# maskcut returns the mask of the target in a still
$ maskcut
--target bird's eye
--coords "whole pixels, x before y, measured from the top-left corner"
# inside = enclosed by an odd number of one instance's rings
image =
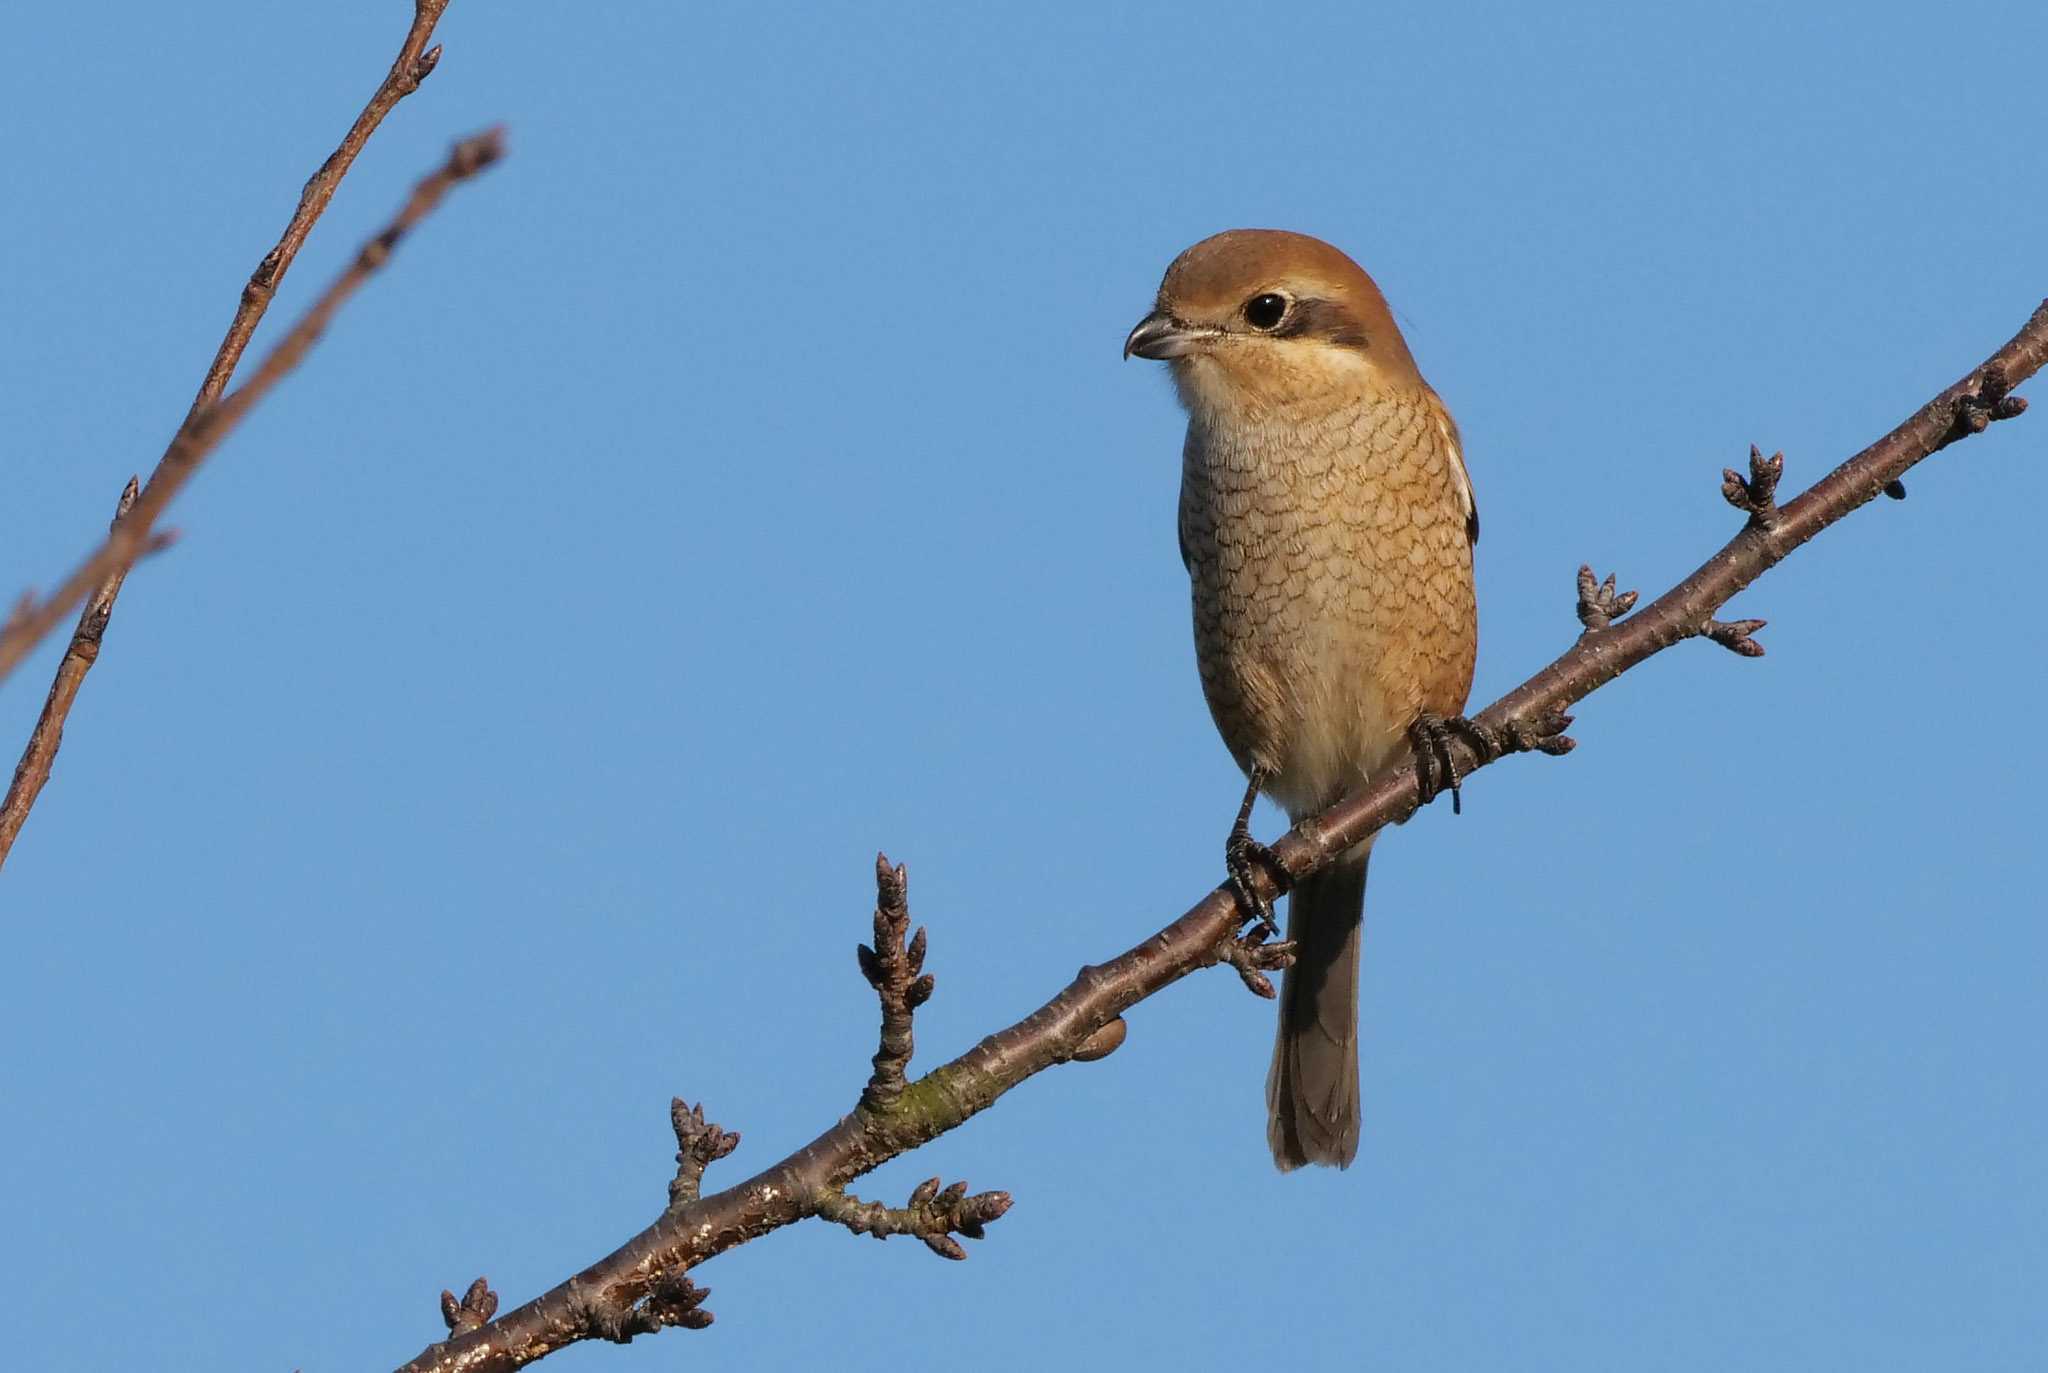
[[[1269,330],[1276,328],[1285,317],[1289,303],[1286,297],[1277,293],[1262,293],[1247,300],[1243,307],[1244,318],[1254,329]]]

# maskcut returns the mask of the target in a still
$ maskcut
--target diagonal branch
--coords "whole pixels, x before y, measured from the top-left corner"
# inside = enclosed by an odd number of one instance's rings
[[[415,18],[388,73],[339,145],[305,185],[297,207],[277,244],[265,255],[242,290],[239,305],[186,417],[187,427],[220,397],[288,269],[358,155],[392,107],[419,87],[438,62],[441,48],[425,46],[450,0],[415,0]],[[100,642],[129,565],[119,563],[106,573],[86,605],[0,810],[0,866],[4,864],[12,845],[51,772],[68,714],[85,676],[97,658]],[[116,512],[117,521],[131,509],[137,496],[133,479]],[[162,461],[150,479],[152,486],[163,469]]]
[[[1083,968],[1073,982],[1034,1013],[904,1087],[900,1100],[885,1112],[859,1108],[798,1151],[740,1184],[669,1211],[613,1252],[548,1292],[491,1323],[428,1347],[400,1373],[496,1373],[521,1367],[569,1343],[597,1336],[706,1259],[808,1216],[892,1224],[902,1218],[843,1196],[852,1179],[960,1125],[1026,1079],[1115,1038],[1121,1012],[1199,969],[1227,961],[1244,919],[1233,887],[1225,882],[1166,927],[1107,963]],[[2009,391],[2048,363],[2048,302],[2013,340],[1887,435],[1835,469],[1767,520],[1755,519],[1690,576],[1641,611],[1616,622],[1620,598],[1584,577],[1580,589],[1586,630],[1564,654],[1474,718],[1474,725],[1506,746],[1484,753],[1463,735],[1446,743],[1464,777],[1512,750],[1565,751],[1560,722],[1567,707],[1665,648],[1713,632],[1715,611],[1808,539],[1898,483],[1905,471],[1950,443],[2025,408]],[[1412,814],[1421,803],[1415,766],[1406,764],[1374,775],[1357,795],[1299,824],[1271,848],[1275,863],[1293,880],[1318,870],[1365,837]],[[1251,875],[1275,897],[1273,876],[1258,864]]]
[[[305,184],[298,204],[279,241],[260,262],[243,289],[238,308],[188,414],[188,424],[221,396],[287,271],[358,155],[386,116],[404,98],[414,92],[435,69],[443,49],[426,45],[450,0],[415,0],[415,17],[389,71],[335,151]]]
[[[502,130],[491,129],[457,143],[443,166],[419,182],[397,216],[363,246],[355,258],[261,362],[249,380],[185,422],[149,482],[128,513],[117,521],[107,540],[46,598],[29,604],[0,631],[0,678],[10,672],[70,609],[114,571],[128,567],[148,545],[156,520],[201,464],[257,403],[300,363],[345,302],[387,261],[395,245],[436,207],[451,188],[493,164],[503,155]]]
[[[121,567],[107,577],[82,610],[69,645],[58,667],[50,690],[0,807],[0,866],[4,864],[17,835],[49,777],[61,743],[67,716],[87,673],[97,661],[101,642],[127,569]],[[139,482],[132,476],[120,497],[114,519],[115,525],[131,509],[139,493]]]
[[[2042,302],[2024,327],[1986,362],[1936,396],[1896,428],[1822,477],[1789,503],[1779,506],[1767,526],[1753,520],[1693,573],[1625,621],[1589,631],[1550,664],[1474,718],[1483,727],[1541,735],[1545,721],[1655,654],[1690,638],[1707,635],[1750,657],[1761,650],[1747,636],[1758,626],[1747,622],[1724,624],[1713,615],[1737,594],[1817,534],[1896,485],[1907,470],[1952,443],[2025,411],[2025,401],[2009,392],[2048,363],[2048,302]],[[1362,791],[1298,827],[1273,847],[1282,867],[1295,878],[1316,869],[1361,839],[1412,814],[1418,803],[1412,766],[1376,774]],[[1462,741],[1457,743],[1461,773],[1488,763]]]

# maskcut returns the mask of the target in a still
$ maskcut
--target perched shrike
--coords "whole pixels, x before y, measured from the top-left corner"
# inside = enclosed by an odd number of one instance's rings
[[[1305,234],[1237,229],[1197,242],[1169,265],[1152,311],[1128,334],[1124,354],[1168,361],[1187,419],[1179,516],[1179,547],[1190,578],[1198,665],[1211,716],[1250,784],[1227,854],[1240,893],[1248,893],[1245,864],[1262,854],[1245,829],[1252,801],[1262,790],[1296,819],[1326,808],[1410,745],[1423,750],[1466,703],[1477,644],[1472,558],[1479,520],[1454,421],[1419,371],[1374,281],[1341,251]],[[1277,1039],[1267,1087],[1270,1149],[1279,1168],[1350,1164],[1359,1145],[1358,968],[1369,841],[1292,888],[1287,925],[1298,959],[1284,976]]]

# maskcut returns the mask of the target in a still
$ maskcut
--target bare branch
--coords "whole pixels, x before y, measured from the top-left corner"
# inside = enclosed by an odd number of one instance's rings
[[[417,88],[438,62],[441,49],[425,47],[449,0],[416,0],[414,20],[390,70],[340,144],[305,186],[296,209],[278,243],[267,253],[243,288],[238,307],[186,417],[187,426],[219,398],[297,253],[353,162],[390,109]],[[129,564],[120,562],[107,572],[87,603],[0,810],[0,866],[4,863],[14,840],[50,774],[73,700],[93,663]],[[115,515],[117,522],[135,503],[138,485],[132,477]],[[11,619],[2,639],[16,630]],[[159,545],[146,540],[144,553]]]
[[[935,1253],[948,1259],[965,1260],[967,1252],[952,1236],[982,1239],[987,1225],[1007,1213],[1013,1202],[1008,1192],[996,1191],[968,1196],[966,1182],[957,1182],[941,1191],[941,1179],[934,1177],[917,1186],[903,1209],[861,1200],[842,1190],[826,1194],[818,1204],[816,1215],[844,1226],[856,1234],[869,1234],[880,1240],[895,1234],[916,1235]]]
[[[52,594],[21,612],[0,635],[0,679],[12,671],[68,610],[111,574],[127,567],[149,546],[153,525],[184,484],[233,428],[302,360],[342,306],[386,262],[397,243],[438,205],[450,189],[496,162],[503,155],[503,131],[494,128],[457,143],[443,166],[419,182],[397,216],[361,248],[356,257],[268,354],[247,382],[187,420],[130,511],[117,521],[108,539]]]
[[[677,1172],[669,1187],[669,1206],[672,1211],[698,1199],[703,1174],[708,1165],[731,1154],[738,1146],[741,1136],[736,1132],[728,1132],[706,1119],[702,1103],[690,1108],[681,1098],[671,1098],[671,1122],[679,1147],[676,1157]]]
[[[401,100],[415,91],[437,65],[442,48],[425,46],[450,0],[415,0],[415,18],[389,71],[337,148],[305,184],[298,205],[277,244],[264,256],[243,289],[235,315],[189,411],[187,424],[220,397],[286,273],[355,160],[386,116]]]
[[[665,1214],[612,1253],[552,1290],[477,1331],[431,1346],[402,1368],[404,1373],[502,1373],[618,1324],[619,1316],[709,1258],[813,1214],[846,1223],[899,1223],[900,1213],[853,1200],[843,1192],[852,1179],[958,1126],[1030,1077],[1115,1039],[1110,1027],[1133,1005],[1205,966],[1228,961],[1245,919],[1237,893],[1226,881],[1165,928],[1105,964],[1089,966],[1045,1006],[906,1086],[886,1111],[861,1107],[799,1150],[738,1185]],[[1693,574],[1623,623],[1592,626],[1564,654],[1473,719],[1485,747],[1463,734],[1445,741],[1465,776],[1515,751],[1567,752],[1566,708],[1658,652],[1707,632],[1715,611],[1801,544],[1876,496],[1908,469],[1956,439],[2021,410],[2009,386],[2038,372],[2048,358],[2048,301],[2022,330],[1987,362],[1784,507],[1766,528],[1751,523]],[[1251,880],[1271,898],[1281,883],[1319,870],[1377,830],[1412,815],[1421,803],[1415,766],[1412,761],[1374,775],[1354,797],[1299,824],[1270,849],[1280,874],[1254,864]],[[909,921],[891,911],[889,944]]]
[[[1596,635],[1585,635],[1561,656],[1474,718],[1480,726],[1540,731],[1547,716],[1555,715],[1656,653],[1702,633],[1716,610],[1815,535],[1871,500],[1917,463],[1979,429],[1971,416],[2007,419],[2024,411],[2023,399],[2009,394],[2012,386],[2038,372],[2048,359],[2048,302],[2043,303],[2019,332],[1982,365],[1938,395],[1886,435],[1834,469],[1780,510],[1770,528],[1746,527],[1683,581],[1626,621]],[[1377,774],[1356,795],[1300,825],[1273,847],[1276,855],[1294,877],[1312,871],[1383,826],[1405,819],[1418,806],[1414,770],[1409,764]],[[1467,772],[1483,762],[1461,742]]]
[[[46,701],[17,766],[4,800],[0,800],[0,866],[4,866],[13,844],[50,775],[60,746],[69,711],[85,678],[97,660],[102,640],[127,569],[121,568],[108,575],[88,601],[79,618],[67,650],[60,661]],[[133,506],[139,494],[139,482],[131,476],[119,499],[113,523],[117,525]]]
[[[857,951],[862,972],[877,994],[881,1011],[880,1045],[873,1059],[873,1072],[862,1097],[862,1106],[872,1110],[887,1110],[899,1100],[905,1088],[905,1072],[913,1052],[912,1026],[915,1009],[929,999],[935,987],[935,977],[922,971],[927,949],[926,932],[921,928],[911,935],[907,899],[907,872],[902,865],[891,866],[883,854],[876,861],[877,903],[873,919],[874,945],[861,945]]]

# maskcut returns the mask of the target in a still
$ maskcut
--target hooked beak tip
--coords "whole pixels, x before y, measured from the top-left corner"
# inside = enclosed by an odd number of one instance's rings
[[[1123,357],[1127,359],[1133,356],[1154,360],[1167,360],[1182,356],[1191,350],[1199,335],[1165,311],[1155,311],[1140,321],[1127,337],[1123,346]]]

